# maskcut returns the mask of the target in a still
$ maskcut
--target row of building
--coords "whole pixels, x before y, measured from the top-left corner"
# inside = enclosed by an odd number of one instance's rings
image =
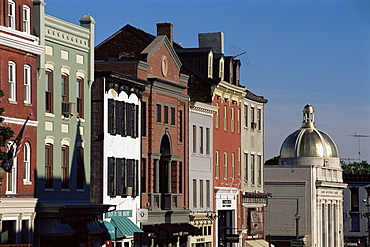
[[[14,151],[12,171],[3,173],[0,200],[1,244],[32,244],[36,246],[205,246],[268,246],[267,237],[278,246],[295,236],[308,246],[343,246],[342,191],[346,186],[343,182],[337,149],[332,139],[325,133],[315,128],[313,106],[304,107],[302,127],[287,138],[281,149],[280,165],[264,166],[264,108],[267,100],[241,85],[240,70],[241,62],[237,57],[225,55],[223,33],[204,33],[198,35],[199,47],[185,48],[174,42],[171,23],[158,23],[156,36],[127,24],[94,48],[94,19],[88,15],[81,17],[79,26],[46,14],[44,0],[1,0],[0,5],[0,71],[1,89],[5,94],[1,103],[5,109],[3,126],[12,128],[17,135],[26,126],[22,142],[8,143]],[[15,145],[22,145],[18,151]]]

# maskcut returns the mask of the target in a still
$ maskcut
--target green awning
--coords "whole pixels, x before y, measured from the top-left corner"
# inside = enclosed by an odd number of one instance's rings
[[[110,235],[110,240],[116,240],[116,231],[115,226],[114,226],[109,222],[105,221],[101,222],[104,224],[108,231],[109,237]]]
[[[111,224],[112,224],[117,228],[116,231],[116,237],[130,236],[134,236],[134,232],[144,232],[139,227],[128,218],[126,217],[115,217],[111,219]]]

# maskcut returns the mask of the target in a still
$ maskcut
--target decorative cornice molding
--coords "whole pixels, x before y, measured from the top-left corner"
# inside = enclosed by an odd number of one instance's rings
[[[44,48],[43,47],[39,45],[39,41],[38,37],[30,35],[27,34],[19,31],[14,30],[1,26],[0,27],[0,45],[2,45],[17,49],[34,54],[39,55],[43,52]]]

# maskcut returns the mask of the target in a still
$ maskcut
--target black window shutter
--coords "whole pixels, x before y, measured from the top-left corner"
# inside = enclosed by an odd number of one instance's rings
[[[127,106],[126,111],[126,132],[127,136],[132,136],[132,113],[133,111],[132,106],[134,105],[126,103],[126,108]]]
[[[117,195],[123,195],[124,179],[124,172],[123,159],[121,158],[117,158],[116,163],[117,161],[116,170],[116,182],[117,180],[116,187]]]
[[[108,157],[108,195],[111,196],[116,196],[115,185],[115,158],[113,157]]]
[[[133,187],[133,161],[135,160],[129,159],[127,161],[127,174],[126,172],[127,177],[126,182],[127,180],[127,187]]]
[[[113,99],[108,99],[108,132],[111,134],[115,134],[114,126],[115,124],[114,118],[115,112],[115,103]]]
[[[116,101],[116,133],[122,135],[123,135],[123,106],[124,102],[120,101]]]
[[[126,110],[127,106],[126,108],[127,103],[123,102],[122,103],[122,134],[123,136],[127,136],[126,118],[126,114],[127,108]]]

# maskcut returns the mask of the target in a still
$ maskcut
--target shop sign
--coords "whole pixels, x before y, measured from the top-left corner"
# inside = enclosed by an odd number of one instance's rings
[[[122,217],[132,217],[132,210],[116,210],[109,212],[105,213],[105,218],[109,218]]]

